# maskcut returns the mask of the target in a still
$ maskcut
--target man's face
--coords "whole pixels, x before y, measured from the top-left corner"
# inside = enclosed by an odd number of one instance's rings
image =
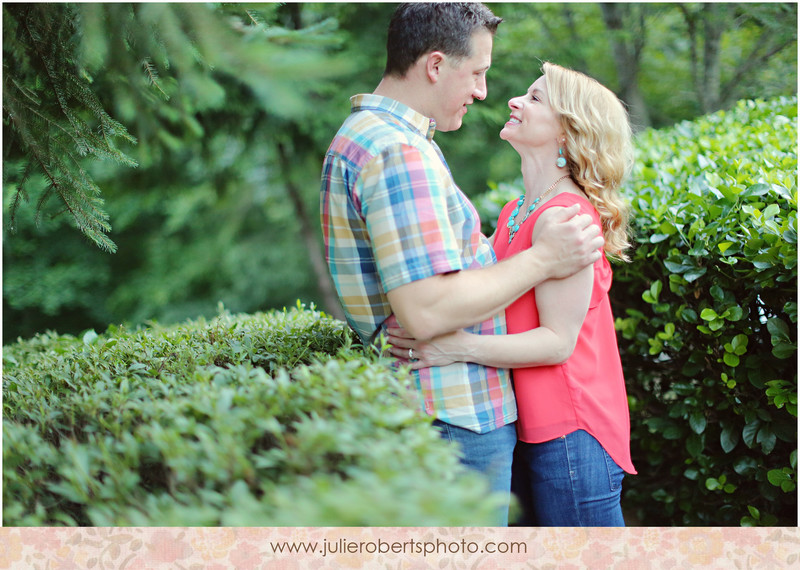
[[[436,120],[437,130],[442,131],[450,131],[457,130],[461,126],[463,117],[467,112],[467,108],[475,99],[484,100],[487,94],[486,74],[491,64],[491,54],[493,42],[492,34],[484,29],[474,32],[471,41],[471,56],[460,60],[446,59],[441,69],[439,84],[440,92],[438,96],[437,113],[432,117]]]

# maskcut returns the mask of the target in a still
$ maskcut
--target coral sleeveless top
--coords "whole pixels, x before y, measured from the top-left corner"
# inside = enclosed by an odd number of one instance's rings
[[[567,361],[559,365],[514,369],[512,373],[519,414],[517,425],[518,439],[530,443],[542,443],[581,429],[593,435],[617,464],[628,473],[636,474],[630,455],[630,421],[626,390],[608,293],[612,280],[611,266],[604,254],[594,265],[594,279],[589,308],[573,353]],[[549,200],[528,218],[509,244],[507,222],[517,200],[509,201],[500,214],[494,248],[499,260],[514,255],[529,246],[535,222],[544,210],[556,206],[566,207],[579,202],[582,212],[592,216],[596,224],[600,225],[599,215],[587,199],[570,193],[562,193]],[[506,320],[509,334],[524,332],[539,326],[539,316],[536,304],[535,289],[531,289],[506,309]]]

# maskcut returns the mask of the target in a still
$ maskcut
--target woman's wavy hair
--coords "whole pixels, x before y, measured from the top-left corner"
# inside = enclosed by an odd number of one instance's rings
[[[546,78],[549,100],[552,107],[559,115],[566,139],[565,152],[569,172],[573,179],[583,190],[601,217],[606,254],[628,262],[625,251],[630,245],[628,230],[629,207],[619,193],[620,184],[630,171],[633,161],[632,132],[626,110],[615,94],[595,80],[579,72],[546,62],[541,69]]]

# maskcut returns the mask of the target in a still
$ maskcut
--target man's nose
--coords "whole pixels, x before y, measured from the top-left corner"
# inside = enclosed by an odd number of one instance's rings
[[[487,88],[486,77],[482,76],[478,81],[475,89],[473,93],[474,97],[480,100],[484,100],[486,98],[488,89]]]

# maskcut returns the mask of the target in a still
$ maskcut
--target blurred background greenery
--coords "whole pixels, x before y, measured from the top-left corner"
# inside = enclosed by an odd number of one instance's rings
[[[133,4],[3,4],[3,344],[47,330],[73,334],[91,328],[104,331],[110,323],[174,322],[216,314],[219,302],[232,312],[251,312],[293,305],[298,298],[341,316],[323,259],[318,212],[319,175],[324,151],[349,109],[349,96],[374,90],[383,71],[385,31],[395,3]],[[488,3],[504,21],[497,34],[487,100],[474,104],[460,132],[437,134],[457,183],[471,198],[518,176],[518,155],[496,136],[507,116],[507,100],[525,91],[546,59],[588,73],[615,91],[628,105],[637,131],[667,126],[731,106],[737,100],[797,93],[797,5],[793,3],[690,4]]]

